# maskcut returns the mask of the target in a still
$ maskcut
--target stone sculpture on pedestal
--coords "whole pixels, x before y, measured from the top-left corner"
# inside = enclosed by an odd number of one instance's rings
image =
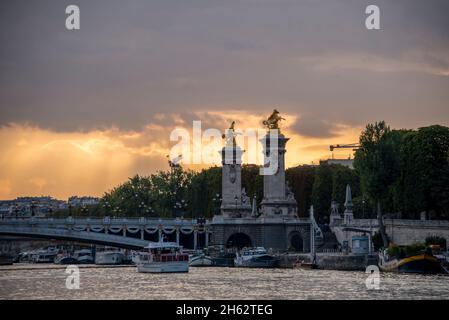
[[[233,121],[229,129],[227,129],[223,137],[226,141],[221,153],[222,157],[222,195],[221,214],[225,217],[233,218],[246,217],[251,216],[251,204],[249,199],[246,194],[245,190],[241,188],[241,160],[244,150],[237,146],[235,138],[236,137],[235,126],[235,122]]]
[[[261,208],[262,216],[267,217],[273,216],[288,217],[292,218],[297,217],[297,203],[285,180],[285,147],[288,140],[280,131],[278,124],[280,120],[285,120],[279,114],[279,112],[275,109],[268,119],[263,122],[268,130],[267,134],[261,140],[264,150],[264,155],[265,159],[264,164],[265,168],[274,168],[273,172],[266,171],[264,178],[264,197],[261,203]]]

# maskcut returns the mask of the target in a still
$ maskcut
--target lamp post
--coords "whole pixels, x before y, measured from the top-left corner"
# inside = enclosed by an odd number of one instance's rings
[[[103,205],[103,207],[105,211],[105,216],[108,216],[109,210],[111,207],[110,203],[107,201],[105,201]]]
[[[220,213],[220,209],[219,207],[222,200],[220,197],[220,194],[216,193],[212,200],[213,200],[214,208],[214,214],[219,215]]]
[[[15,202],[14,206],[14,210],[16,221],[18,218],[18,213],[19,211],[18,206]]]
[[[365,217],[365,200],[363,197],[362,202],[362,213],[364,219]]]
[[[144,210],[146,206],[144,202],[143,201],[138,205],[139,211],[139,215],[141,215]]]
[[[88,207],[85,205],[83,205],[80,210],[80,211],[83,215],[87,216],[89,211]]]
[[[185,200],[183,199],[182,198],[179,202],[177,201],[173,207],[175,212],[175,216],[176,216],[180,215],[177,213],[180,213],[181,217],[184,218],[184,214],[186,209],[187,209],[187,204]]]
[[[34,201],[32,201],[30,207],[30,211],[31,217],[34,217],[35,215],[35,210],[36,206]]]

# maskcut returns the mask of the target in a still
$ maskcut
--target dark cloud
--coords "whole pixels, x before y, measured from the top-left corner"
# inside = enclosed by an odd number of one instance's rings
[[[396,126],[405,127],[436,123],[449,124],[447,104],[449,96],[449,42],[449,2],[443,0],[417,1],[375,1],[381,8],[381,31],[369,31],[364,28],[365,8],[371,1],[342,0],[338,1],[286,0],[232,0],[228,1],[194,0],[123,1],[113,0],[77,0],[81,10],[81,30],[73,32],[64,29],[66,1],[46,0],[39,1],[3,0],[0,6],[0,125],[12,122],[27,122],[57,131],[71,131],[114,126],[137,131],[153,119],[154,114],[181,114],[185,120],[193,121],[199,111],[212,127],[227,125],[206,113],[213,110],[244,109],[256,113],[276,107],[284,111],[301,117],[294,129],[307,136],[326,137],[334,135],[334,124],[362,125],[369,121],[384,119]]]
[[[301,135],[306,137],[319,138],[329,138],[334,137],[339,135],[337,128],[338,124],[327,121],[329,120],[322,119],[310,114],[303,114],[293,125],[289,127],[291,129],[295,132]]]

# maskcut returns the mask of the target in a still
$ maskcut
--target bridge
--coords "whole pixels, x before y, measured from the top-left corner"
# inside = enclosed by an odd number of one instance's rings
[[[158,241],[165,240],[176,242],[188,248],[196,249],[200,246],[205,246],[209,245],[210,226],[208,220],[201,224],[195,219],[170,219],[128,218],[71,218],[39,218],[33,217],[28,219],[7,218],[0,220],[0,235],[50,239],[75,241],[98,244],[130,249],[140,249],[146,246],[151,241]]]

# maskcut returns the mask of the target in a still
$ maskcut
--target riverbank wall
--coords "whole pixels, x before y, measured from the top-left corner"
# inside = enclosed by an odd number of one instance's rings
[[[316,257],[316,261],[318,269],[333,270],[358,271],[365,271],[368,265],[377,265],[378,261],[377,259],[377,255],[355,255],[333,254],[324,254],[317,253]],[[292,268],[296,261],[301,261],[310,262],[310,254],[291,254],[284,254],[279,256],[280,260],[279,267],[284,268]]]

